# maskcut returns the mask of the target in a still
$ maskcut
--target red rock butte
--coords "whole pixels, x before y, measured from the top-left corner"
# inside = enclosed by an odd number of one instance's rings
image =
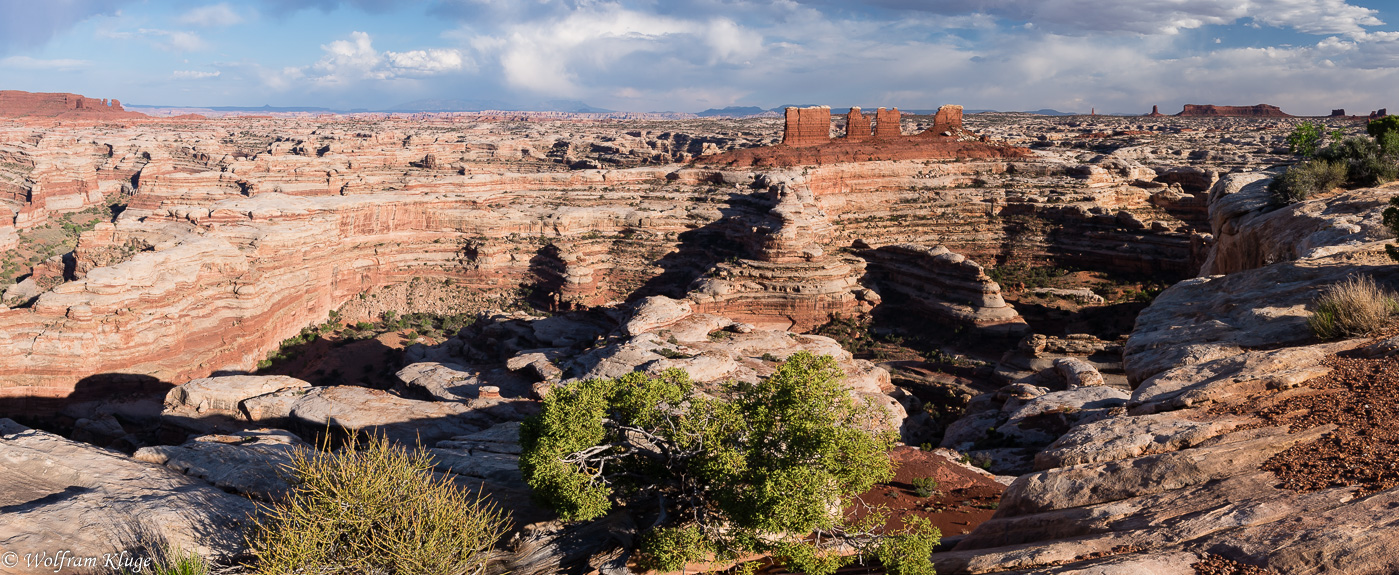
[[[933,119],[932,126],[917,135],[905,135],[902,131],[900,110],[879,108],[872,119],[856,107],[851,108],[846,115],[846,133],[840,138],[831,137],[831,115],[829,106],[799,108],[790,107],[785,110],[784,136],[781,145],[736,150],[699,159],[699,163],[733,166],[783,166],[853,162],[922,159],[977,159],[1030,157],[1032,153],[1027,149],[996,142],[992,142],[965,129],[962,122],[964,109],[958,105],[946,105],[939,108]]]
[[[1197,117],[1293,117],[1281,111],[1280,107],[1264,104],[1260,104],[1252,106],[1232,106],[1198,105],[1187,104],[1176,116]]]
[[[117,119],[146,118],[145,114],[125,110],[118,100],[91,98],[69,93],[35,93],[5,90],[0,92],[0,117],[12,117],[113,120]]]

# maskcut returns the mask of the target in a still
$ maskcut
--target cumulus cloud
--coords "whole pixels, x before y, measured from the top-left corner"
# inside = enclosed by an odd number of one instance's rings
[[[238,24],[245,21],[244,17],[238,13],[226,3],[221,3],[195,8],[186,12],[177,18],[178,23],[187,25],[207,27],[223,27]]]
[[[304,71],[303,75],[322,85],[340,85],[365,80],[386,80],[435,76],[472,68],[472,62],[458,50],[442,48],[412,50],[403,52],[386,51],[380,52],[372,46],[372,37],[366,32],[354,31],[348,39],[334,41],[321,47],[324,53],[321,59]]]
[[[623,8],[615,3],[594,6],[582,6],[563,17],[541,22],[530,21],[508,25],[498,34],[473,36],[471,43],[479,52],[496,57],[507,85],[550,96],[577,96],[580,92],[579,77],[606,73],[623,62],[642,54],[666,60],[667,73],[675,73],[674,65],[687,65],[685,60],[699,57],[705,65],[742,64],[761,54],[764,49],[762,36],[726,18],[695,19],[672,17]],[[649,70],[635,69],[643,75],[652,75]]]

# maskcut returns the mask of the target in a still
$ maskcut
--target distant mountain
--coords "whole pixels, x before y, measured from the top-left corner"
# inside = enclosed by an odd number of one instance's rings
[[[346,111],[319,107],[274,107],[267,105],[260,107],[216,106],[168,106],[152,105],[130,104],[127,108],[145,108],[149,109],[162,108],[196,108],[221,112],[261,112],[276,113],[299,112],[330,113],[342,113]]]
[[[430,99],[424,99],[399,104],[384,111],[395,112],[475,112],[485,110],[499,110],[510,109],[509,104],[495,100]]]
[[[525,106],[493,100],[427,99],[403,103],[382,111],[387,112],[477,112],[487,110],[518,111],[544,111],[578,113],[609,113],[613,110],[594,107],[580,101],[572,100],[553,100]]]
[[[712,108],[696,113],[701,117],[738,117],[758,115],[770,111],[754,106],[730,106],[720,109]],[[780,111],[780,109],[775,109],[772,111]]]

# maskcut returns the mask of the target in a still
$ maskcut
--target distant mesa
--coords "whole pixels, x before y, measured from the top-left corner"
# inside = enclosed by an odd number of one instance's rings
[[[1152,110],[1148,117],[1163,117],[1164,115],[1159,112],[1158,106],[1154,105],[1153,106]]]
[[[1252,106],[1232,106],[1198,105],[1186,104],[1182,112],[1175,115],[1182,117],[1260,117],[1283,118],[1292,116],[1281,111],[1280,107],[1264,104],[1259,104]]]
[[[147,118],[144,114],[125,110],[118,100],[97,99],[69,93],[33,93],[21,91],[0,90],[0,117],[114,120],[118,119]]]
[[[702,158],[699,162],[735,166],[783,166],[916,159],[979,159],[1027,157],[1033,155],[1029,150],[1002,143],[993,143],[963,128],[963,106],[947,105],[938,109],[929,128],[917,135],[903,135],[901,124],[901,112],[897,109],[878,108],[872,118],[853,106],[845,116],[845,134],[839,138],[832,138],[831,110],[829,106],[786,107],[783,139],[781,145],[735,150]]]

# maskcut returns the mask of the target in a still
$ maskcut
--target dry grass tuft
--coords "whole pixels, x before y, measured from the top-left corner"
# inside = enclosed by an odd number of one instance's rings
[[[1330,340],[1371,335],[1377,333],[1388,325],[1390,319],[1399,309],[1399,300],[1394,293],[1382,288],[1369,276],[1353,276],[1328,288],[1317,299],[1315,312],[1307,322],[1315,335],[1322,340]]]

